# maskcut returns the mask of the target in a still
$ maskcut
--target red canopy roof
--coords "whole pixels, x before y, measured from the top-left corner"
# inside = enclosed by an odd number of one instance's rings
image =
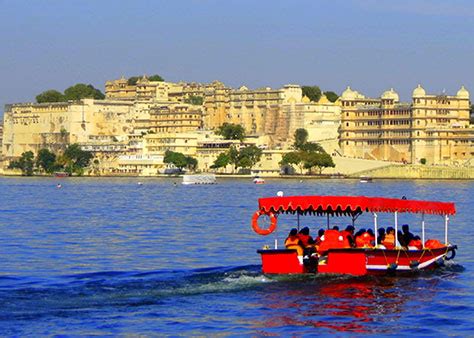
[[[263,198],[259,199],[259,207],[261,211],[278,213],[285,212],[305,212],[345,214],[358,214],[364,212],[385,212],[392,213],[396,211],[403,213],[419,213],[449,215],[455,214],[455,207],[454,203],[400,199],[376,197],[354,196],[289,196],[285,197],[277,197]]]

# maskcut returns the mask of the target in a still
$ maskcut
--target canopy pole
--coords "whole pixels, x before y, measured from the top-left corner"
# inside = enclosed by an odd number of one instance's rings
[[[373,215],[374,217],[374,226],[375,232],[374,230],[375,242],[375,246],[377,246],[378,242],[378,232],[377,219],[377,215],[374,211]]]
[[[329,218],[329,213],[327,213],[327,229],[331,228],[330,227]]]
[[[299,233],[300,227],[300,215],[301,214],[297,213],[297,229]]]
[[[395,225],[395,247],[396,247],[400,246],[398,244],[398,211],[395,211],[394,215]]]
[[[448,227],[449,219],[448,215],[445,215],[445,244],[447,247],[448,243]]]
[[[421,221],[422,229],[422,243],[424,249],[425,237],[425,215],[426,214],[422,213],[422,223]]]

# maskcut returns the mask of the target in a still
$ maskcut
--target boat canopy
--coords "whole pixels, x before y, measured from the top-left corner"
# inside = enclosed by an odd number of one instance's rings
[[[377,197],[355,196],[287,196],[283,197],[259,198],[259,208],[262,212],[267,213],[271,212],[276,213],[292,213],[305,214],[309,213],[314,214],[348,215],[355,216],[366,212],[395,213],[393,212],[406,213],[419,213],[445,215],[454,215],[456,211],[454,203],[390,198]]]

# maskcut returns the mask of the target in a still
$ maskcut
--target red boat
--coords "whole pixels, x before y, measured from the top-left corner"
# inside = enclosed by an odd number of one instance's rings
[[[371,213],[373,217],[374,229],[374,237],[373,245],[369,247],[356,248],[349,246],[342,236],[336,236],[336,240],[330,243],[322,241],[314,254],[308,257],[307,253],[302,255],[301,250],[291,249],[279,249],[275,238],[275,246],[273,250],[267,246],[257,251],[261,256],[263,274],[289,274],[322,273],[360,275],[391,274],[413,273],[420,270],[433,269],[443,264],[445,260],[454,258],[457,246],[448,243],[448,230],[449,216],[456,212],[454,203],[387,198],[358,196],[294,196],[284,197],[259,198],[259,210],[253,215],[252,224],[254,231],[261,235],[269,235],[277,228],[278,216],[282,214],[297,214],[298,226],[301,215],[326,216],[329,230],[329,217],[350,217],[353,225],[359,216],[364,213]],[[421,214],[421,223],[422,237],[418,248],[400,246],[398,239],[398,216],[402,213],[412,213]],[[395,241],[398,245],[390,249],[382,245],[377,245],[377,235],[378,231],[377,218],[379,213],[392,213],[395,232]],[[425,214],[443,215],[444,225],[444,244],[437,240],[425,240]],[[258,221],[260,216],[269,216],[271,225],[266,229],[259,226]]]

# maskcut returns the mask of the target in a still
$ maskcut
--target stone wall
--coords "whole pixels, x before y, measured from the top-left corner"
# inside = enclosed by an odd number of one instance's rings
[[[474,179],[474,167],[458,167],[454,168],[452,167],[434,166],[412,165],[390,165],[384,167],[367,170],[355,173],[351,176],[357,177],[362,176],[369,176],[375,178],[390,178],[413,179]]]

